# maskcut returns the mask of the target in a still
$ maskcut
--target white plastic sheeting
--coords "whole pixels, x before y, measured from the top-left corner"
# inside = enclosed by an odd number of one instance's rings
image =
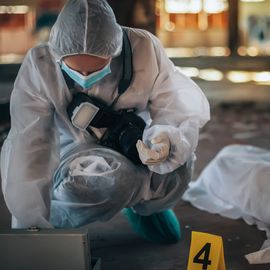
[[[217,213],[223,216],[235,219],[242,218],[247,224],[252,225],[256,224],[258,229],[266,231],[268,239],[270,235],[270,151],[249,145],[230,145],[221,150],[203,171],[197,180],[189,184],[189,187],[183,196],[184,200],[188,201],[197,208],[213,213]],[[250,263],[270,263],[270,240],[264,242],[261,250],[245,256]]]

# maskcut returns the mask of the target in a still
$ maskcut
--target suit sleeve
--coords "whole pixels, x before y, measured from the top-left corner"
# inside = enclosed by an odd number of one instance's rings
[[[150,127],[145,130],[143,135],[143,139],[148,145],[150,140],[162,132],[167,134],[170,140],[170,151],[168,159],[158,165],[149,166],[149,170],[162,174],[169,173],[185,163],[195,150],[197,146],[198,142],[199,129],[210,119],[209,104],[202,90],[189,78],[180,72],[168,58],[158,38],[152,37],[156,55],[159,71],[152,90],[149,102],[149,108],[152,121]]]
[[[15,82],[13,91],[11,97],[11,129],[4,143],[1,154],[1,168],[3,193],[7,206],[11,213],[16,223],[13,227],[20,228],[26,228],[30,226],[38,226],[42,228],[49,228],[53,226],[49,223],[52,180],[54,171],[59,161],[58,135],[54,123],[54,111],[42,90],[46,85],[42,79],[42,76],[35,65],[32,54],[28,53],[21,67]]]

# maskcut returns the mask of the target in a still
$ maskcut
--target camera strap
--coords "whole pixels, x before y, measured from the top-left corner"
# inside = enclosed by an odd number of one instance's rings
[[[119,83],[118,88],[118,92],[119,96],[125,92],[129,86],[131,82],[133,74],[133,63],[131,45],[128,36],[125,30],[122,27],[123,33],[123,43],[121,55],[122,55],[123,63],[123,68],[122,77]]]
[[[121,56],[123,60],[122,66],[123,66],[122,76],[119,82],[118,87],[118,94],[112,103],[111,106],[112,107],[115,105],[121,95],[127,90],[130,85],[133,75],[133,63],[131,45],[126,31],[123,27],[122,29],[123,33],[123,43],[122,47]],[[62,70],[63,75],[65,80],[68,87],[71,92],[74,87],[74,82],[67,74],[67,73]]]

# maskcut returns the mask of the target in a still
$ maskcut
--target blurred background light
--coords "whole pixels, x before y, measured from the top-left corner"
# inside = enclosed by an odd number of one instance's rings
[[[199,73],[198,77],[204,80],[209,81],[221,81],[223,78],[223,73],[221,71],[214,69],[201,69],[199,72]]]
[[[252,76],[250,72],[240,71],[229,71],[226,76],[228,80],[234,83],[241,83],[250,82],[252,80]]]
[[[176,68],[181,72],[187,76],[190,77],[198,77],[199,73],[199,72],[198,68],[192,67],[181,67],[177,66]]]
[[[270,84],[270,72],[264,71],[262,72],[253,72],[252,75],[252,80],[256,82],[267,82],[267,83],[269,82]]]
[[[246,51],[247,51],[247,55],[252,56],[258,56],[259,55],[259,51],[258,48],[251,46],[252,47],[248,47]]]
[[[0,55],[0,62],[1,64],[20,63],[23,61],[21,60],[25,57],[23,55],[13,54],[7,54],[3,55]]]
[[[197,0],[166,0],[165,3],[165,9],[167,13],[198,13],[202,11],[203,10],[207,13],[219,13],[225,10],[227,10],[228,6],[228,4],[226,0],[214,0],[216,1],[210,0],[203,0],[205,1]]]
[[[241,0],[241,2],[249,3],[250,1],[250,3],[255,2],[255,3],[258,2],[263,2],[266,0]]]
[[[243,46],[240,46],[237,50],[238,54],[241,56],[246,56],[247,54],[247,48]]]
[[[204,2],[203,8],[206,13],[219,13],[227,9],[228,8],[228,4],[227,1],[221,0],[215,0],[217,1],[209,0],[204,0],[203,4]]]
[[[230,51],[228,47],[212,47],[208,49],[208,55],[211,56],[228,56],[230,55]]]
[[[202,1],[200,0],[192,0],[191,2],[190,0],[189,12],[192,13],[199,13],[202,9]]]
[[[29,6],[25,5],[17,5],[13,6],[0,6],[0,14],[24,14],[28,13],[30,9]]]
[[[166,0],[165,3],[165,8],[166,12],[171,13],[188,13],[189,11],[189,0],[180,0],[182,1],[176,0]]]
[[[266,81],[268,82],[258,82],[255,84],[264,86],[267,85],[265,86],[270,86],[270,81]]]
[[[168,57],[190,57],[194,56],[193,51],[193,49],[191,48],[182,48],[178,47],[180,48],[165,48],[166,53]]]
[[[165,23],[165,26],[164,26],[167,31],[174,31],[175,29],[175,23],[174,23],[170,21],[169,21]]]

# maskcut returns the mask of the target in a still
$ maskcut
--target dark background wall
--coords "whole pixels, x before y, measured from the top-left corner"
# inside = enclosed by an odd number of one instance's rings
[[[110,5],[114,11],[116,17],[119,24],[126,26],[145,29],[155,34],[155,0],[107,0]]]

